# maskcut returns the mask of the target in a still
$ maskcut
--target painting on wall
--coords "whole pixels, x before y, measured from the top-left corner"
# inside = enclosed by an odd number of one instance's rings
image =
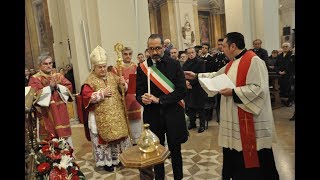
[[[209,34],[210,36],[209,29],[209,17],[204,15],[199,15],[199,24],[200,40],[200,44],[205,43],[210,43],[210,38]]]
[[[46,28],[44,12],[43,0],[35,0],[37,1],[33,1],[34,15],[36,26],[37,31],[38,39],[40,54],[49,54],[48,39],[48,33]]]

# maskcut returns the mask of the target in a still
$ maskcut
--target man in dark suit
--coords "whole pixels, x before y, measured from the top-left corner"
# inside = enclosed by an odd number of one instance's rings
[[[136,91],[136,100],[144,107],[143,118],[144,123],[150,124],[150,130],[158,136],[162,145],[164,145],[165,137],[165,133],[167,140],[169,149],[171,153],[172,169],[173,169],[174,179],[182,179],[183,177],[181,147],[181,143],[187,142],[188,136],[188,132],[186,126],[184,111],[180,101],[186,96],[186,87],[184,73],[181,68],[179,62],[172,59],[168,56],[164,54],[163,38],[157,34],[152,34],[148,39],[148,49],[151,56],[137,68]],[[166,93],[151,81],[150,84],[150,95],[148,92],[148,85],[146,72],[146,68],[154,66],[174,85],[173,92]],[[155,179],[164,179],[165,175],[164,163],[154,166],[155,175]]]
[[[208,96],[204,90],[202,88],[197,78],[193,80],[188,80],[186,81],[187,91],[187,95],[185,99],[187,108],[188,108],[188,114],[190,122],[190,123],[188,127],[189,130],[195,128],[196,128],[196,116],[197,112],[199,114],[200,124],[198,131],[198,133],[202,133],[205,129],[205,127],[206,115],[204,106]],[[202,73],[206,72],[205,69],[205,64],[204,60],[197,57],[195,48],[192,47],[187,49],[188,58],[186,62],[183,64],[182,69],[185,71],[191,71],[195,73]]]
[[[261,48],[262,42],[262,40],[258,39],[257,39],[253,41],[253,47],[255,48],[251,49],[254,53],[255,52],[256,55],[266,62],[268,61],[268,53],[266,49]]]

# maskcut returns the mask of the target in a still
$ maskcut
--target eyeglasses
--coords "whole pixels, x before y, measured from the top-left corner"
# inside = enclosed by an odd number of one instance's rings
[[[289,47],[287,46],[281,46],[284,47]]]
[[[132,53],[122,53],[125,55],[132,55]]]
[[[155,51],[154,50],[158,51],[163,48],[161,47],[149,47],[150,52],[151,51]]]
[[[47,65],[52,65],[53,63],[54,62],[51,62],[47,63],[42,63],[42,65],[49,66]]]

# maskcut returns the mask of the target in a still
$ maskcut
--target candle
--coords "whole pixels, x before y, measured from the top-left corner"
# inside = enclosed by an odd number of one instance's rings
[[[147,73],[147,77],[148,89],[148,93],[150,96],[150,67],[148,67]]]

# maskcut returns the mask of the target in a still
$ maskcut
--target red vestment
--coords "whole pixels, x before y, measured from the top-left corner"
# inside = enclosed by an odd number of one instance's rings
[[[126,94],[125,98],[127,113],[129,121],[130,120],[141,120],[141,109],[142,109],[141,105],[137,102],[135,94]],[[130,74],[134,74],[136,73],[137,65],[133,63],[129,63],[131,64],[127,67],[122,66],[122,75],[123,75],[125,80],[127,81],[129,80],[129,76]],[[130,85],[130,82],[129,83]]]
[[[57,89],[54,89],[51,93],[51,95],[49,107],[45,107],[36,105],[36,109],[40,110],[38,117],[44,120],[43,121],[45,131],[39,127],[40,135],[48,136],[53,135],[57,137],[71,137],[71,130],[68,112],[66,103],[62,100],[59,94]],[[37,95],[42,93],[42,89],[50,85],[50,81],[53,77],[57,83],[64,86],[68,88],[71,93],[72,91],[72,86],[71,82],[67,79],[60,73],[55,73],[51,75],[47,75],[41,71],[31,77],[28,85],[35,89]],[[46,133],[41,135],[41,132]],[[42,123],[40,121],[40,126]]]

